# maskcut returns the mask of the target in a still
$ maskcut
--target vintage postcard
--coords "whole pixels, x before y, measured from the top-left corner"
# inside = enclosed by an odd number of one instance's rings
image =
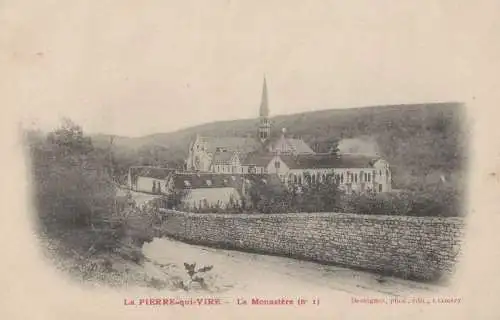
[[[1,6],[2,64],[3,133],[4,203],[2,278],[1,318],[10,319],[441,319],[498,319],[500,314],[494,294],[499,287],[498,185],[500,172],[498,115],[496,93],[500,3],[493,1],[237,1],[4,1]]]

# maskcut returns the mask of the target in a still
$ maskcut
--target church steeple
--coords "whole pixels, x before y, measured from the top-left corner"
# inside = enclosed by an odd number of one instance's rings
[[[268,117],[269,115],[268,99],[267,92],[267,85],[265,75],[264,77],[262,93],[260,109],[260,117]]]
[[[263,143],[269,139],[270,135],[271,127],[269,119],[269,112],[268,99],[267,88],[266,77],[264,76],[263,86],[262,93],[259,115],[260,121],[259,128],[258,132],[260,141]]]

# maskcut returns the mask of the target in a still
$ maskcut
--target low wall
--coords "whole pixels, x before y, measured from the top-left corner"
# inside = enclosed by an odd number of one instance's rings
[[[452,273],[459,253],[463,229],[463,219],[457,218],[378,216],[336,213],[251,214],[198,214],[173,211],[165,211],[166,219],[160,228],[158,236],[167,236],[190,243],[246,251],[278,255],[365,270],[417,280],[432,281]]]

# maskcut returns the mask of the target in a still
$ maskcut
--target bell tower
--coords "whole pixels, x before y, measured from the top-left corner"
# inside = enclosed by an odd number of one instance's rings
[[[271,125],[269,119],[268,94],[267,96],[267,85],[265,76],[264,75],[263,87],[259,115],[259,127],[258,131],[259,139],[262,143],[266,142],[270,137]]]

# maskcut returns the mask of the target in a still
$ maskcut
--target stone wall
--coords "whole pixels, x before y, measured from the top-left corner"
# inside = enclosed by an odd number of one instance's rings
[[[167,236],[190,243],[216,247],[284,256],[365,270],[417,280],[432,281],[452,273],[460,250],[463,228],[463,220],[459,218],[380,216],[334,213],[262,214],[198,214],[170,211],[165,211],[166,219],[160,228],[158,236]]]

